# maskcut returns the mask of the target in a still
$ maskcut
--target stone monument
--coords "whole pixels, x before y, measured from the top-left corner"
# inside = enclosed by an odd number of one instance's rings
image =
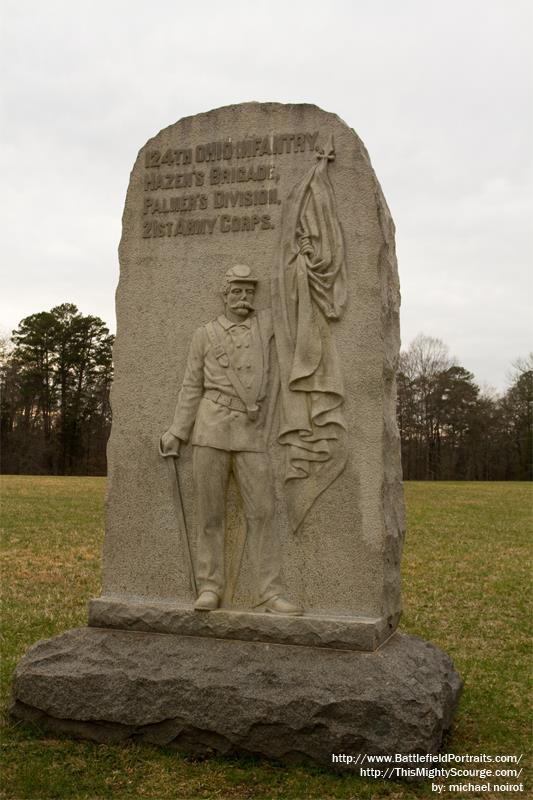
[[[399,351],[399,291],[392,219],[362,142],[344,122],[314,106],[248,103],[186,118],[160,132],[141,149],[133,169],[126,200],[120,254],[113,409],[102,595],[89,603],[89,626],[34,645],[15,670],[13,715],[103,742],[135,737],[192,752],[253,753],[332,765],[331,754],[436,752],[455,710],[462,683],[448,657],[434,646],[396,631],[401,612],[400,567],[404,522],[399,440],[395,416],[395,376]]]

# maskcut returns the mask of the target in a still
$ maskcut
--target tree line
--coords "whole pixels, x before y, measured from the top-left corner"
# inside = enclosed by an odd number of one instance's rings
[[[1,391],[0,408],[0,429],[1,437],[0,468],[3,473],[82,475],[102,475],[106,473],[106,445],[110,430],[111,416],[109,397],[113,374],[112,349],[114,338],[99,317],[82,315],[74,304],[65,303],[45,312],[34,314],[22,320],[9,341],[3,341],[0,368]]]
[[[404,479],[410,480],[532,480],[533,355],[515,362],[511,385],[501,397],[480,390],[472,374],[450,358],[447,347],[440,339],[419,335],[400,356],[398,378],[397,415],[401,441]]]
[[[97,475],[106,474],[106,445],[111,426],[110,391],[113,376],[112,355],[113,336],[101,318],[81,314],[75,305],[66,303],[23,319],[9,340],[3,341],[0,356],[0,431],[1,435],[0,468],[2,473]],[[516,362],[510,387],[501,397],[481,391],[472,374],[451,359],[444,342],[420,334],[399,357],[397,415],[401,441],[404,478],[410,480],[532,480],[533,355]]]

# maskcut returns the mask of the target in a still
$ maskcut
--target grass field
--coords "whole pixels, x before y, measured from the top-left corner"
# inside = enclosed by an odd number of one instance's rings
[[[390,798],[395,800],[433,796],[430,785],[364,780],[351,775],[334,775],[310,767],[287,767],[251,759],[190,760],[170,751],[135,745],[111,746],[51,737],[35,728],[15,726],[7,717],[10,675],[16,662],[33,642],[86,623],[86,600],[99,593],[100,552],[102,543],[104,478],[2,477],[3,518],[2,621],[2,661],[3,757],[0,798],[91,798],[154,798],[290,799],[301,798]],[[522,483],[407,483],[408,535],[403,562],[404,606],[402,629],[436,643],[451,655],[466,684],[459,713],[444,748],[449,753],[524,754],[522,765],[527,765],[530,746],[531,695],[530,676],[531,485]],[[474,793],[460,796],[491,798],[518,794]]]

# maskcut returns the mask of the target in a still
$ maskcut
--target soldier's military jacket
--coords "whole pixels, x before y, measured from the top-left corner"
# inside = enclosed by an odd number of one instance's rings
[[[184,378],[178,399],[173,422],[169,430],[182,441],[188,441],[192,433],[192,444],[230,451],[242,451],[261,452],[266,450],[265,429],[269,368],[269,353],[273,332],[271,314],[269,310],[260,312],[234,324],[223,315],[210,323],[218,344],[222,346],[233,370],[249,394],[253,397],[260,407],[259,415],[255,421],[250,420],[224,365],[224,359],[217,358],[206,324],[195,330],[190,346]]]

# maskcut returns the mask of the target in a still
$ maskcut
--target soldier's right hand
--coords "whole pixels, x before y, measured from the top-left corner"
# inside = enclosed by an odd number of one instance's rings
[[[182,441],[169,431],[168,431],[163,434],[161,438],[160,443],[161,450],[164,455],[171,455],[175,457],[179,457],[180,446]]]

